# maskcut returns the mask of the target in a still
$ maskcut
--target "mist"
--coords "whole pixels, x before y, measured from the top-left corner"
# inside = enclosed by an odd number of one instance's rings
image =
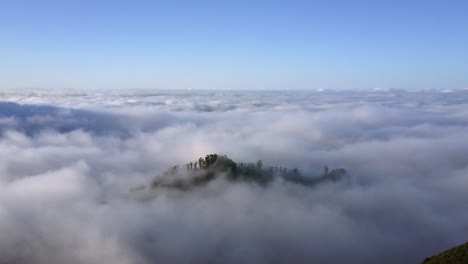
[[[468,90],[445,92],[430,90],[406,92],[398,90],[380,91],[140,91],[123,91],[5,91],[0,94],[0,237],[0,263],[286,263],[417,263],[439,251],[464,242],[468,236],[468,211],[464,209],[468,200]],[[200,188],[185,192],[164,189],[152,191],[151,199],[142,199],[130,189],[148,184],[170,166],[183,164],[210,153],[225,154],[238,162],[253,162],[260,160],[269,165],[297,168],[306,175],[318,175],[325,164],[334,168],[346,168],[350,177],[345,181],[321,184],[310,188],[278,180],[267,186],[218,179]]]

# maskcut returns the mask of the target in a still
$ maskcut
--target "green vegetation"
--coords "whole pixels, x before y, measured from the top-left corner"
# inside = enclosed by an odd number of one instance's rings
[[[186,190],[203,185],[219,177],[224,177],[230,181],[240,181],[251,182],[263,185],[270,183],[275,179],[282,179],[286,181],[308,186],[312,186],[325,181],[339,181],[347,172],[343,169],[335,169],[330,172],[327,166],[324,167],[324,171],[321,177],[311,178],[303,176],[296,168],[291,170],[283,167],[264,166],[262,161],[260,160],[255,163],[236,163],[225,155],[209,154],[204,158],[200,157],[197,161],[187,163],[183,168],[175,165],[154,180],[151,185],[152,188],[163,187],[174,188],[182,190]]]
[[[461,245],[450,249],[443,252],[439,254],[425,259],[422,263],[423,264],[464,264],[468,263],[468,242],[466,243]]]

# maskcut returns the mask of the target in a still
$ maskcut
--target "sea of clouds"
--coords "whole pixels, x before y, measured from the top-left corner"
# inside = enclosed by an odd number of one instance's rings
[[[117,91],[2,91],[0,95],[0,263],[77,263],[385,263],[418,263],[437,252],[466,241],[468,235],[468,91],[326,91]],[[297,167],[306,175],[318,175],[326,163],[331,168],[346,168],[350,179],[335,183],[326,183],[310,188],[290,183],[277,182],[266,187],[245,183],[233,183],[217,180],[204,187],[188,192],[156,190],[151,199],[142,197],[129,190],[145,184],[172,165],[181,165],[210,153],[226,154],[235,161],[246,162],[261,160],[267,165]]]

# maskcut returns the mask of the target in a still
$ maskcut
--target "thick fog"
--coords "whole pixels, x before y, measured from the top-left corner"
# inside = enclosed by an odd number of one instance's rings
[[[425,91],[409,92],[390,90],[369,92],[322,91],[316,92],[285,91],[281,92],[191,91],[168,92],[158,91],[82,91],[50,92],[42,91],[0,92],[0,263],[143,263],[420,263],[424,258],[468,240],[468,91]],[[344,168],[349,172],[347,180],[320,184],[311,188],[279,181],[267,186],[218,180],[192,191],[158,190],[129,191],[150,183],[152,179],[172,165],[181,165],[210,153],[220,153],[240,162],[263,160],[264,164],[297,168],[306,175],[318,175],[325,164],[332,168]]]

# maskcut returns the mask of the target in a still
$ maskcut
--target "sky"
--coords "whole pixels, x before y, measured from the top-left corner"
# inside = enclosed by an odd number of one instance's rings
[[[147,1],[99,1],[83,0],[60,1],[6,0],[0,2],[0,89],[39,88],[50,89],[124,89],[141,88],[164,89],[365,89],[384,88],[417,89],[431,88],[442,89],[460,89],[468,87],[468,2],[463,0],[434,1],[430,0],[384,1],[359,0],[355,1]]]

